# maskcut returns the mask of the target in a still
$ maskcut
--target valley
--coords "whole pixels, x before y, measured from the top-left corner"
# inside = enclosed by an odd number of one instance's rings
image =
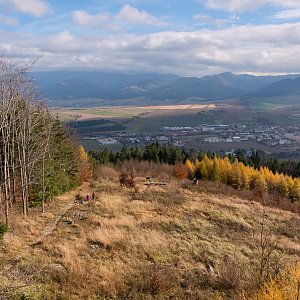
[[[255,149],[260,150],[267,154],[273,154],[277,155],[283,152],[288,152],[292,158],[300,147],[299,141],[300,133],[300,119],[299,108],[291,105],[272,105],[268,103],[260,103],[260,106],[248,106],[236,101],[216,101],[203,104],[169,105],[134,107],[129,106],[119,107],[69,108],[53,109],[51,114],[56,115],[70,127],[80,139],[87,151],[107,148],[119,152],[123,146],[133,146],[138,145],[142,147],[153,142],[168,143],[188,149],[193,148],[197,150],[201,149],[205,151],[228,152],[240,148],[248,150]]]
[[[296,158],[298,149],[300,149],[299,138],[300,133],[299,88],[299,74],[291,74],[276,76],[256,76],[244,74],[237,75],[229,72],[203,77],[182,77],[166,74],[133,74],[90,72],[37,72],[32,74],[46,103],[51,106],[51,113],[67,124],[88,151],[107,148],[117,152],[124,146],[133,146],[138,145],[142,147],[152,142],[168,143],[188,149],[192,148],[215,152],[229,152],[239,148],[250,150],[254,148],[266,154],[280,157],[286,152],[290,158]]]

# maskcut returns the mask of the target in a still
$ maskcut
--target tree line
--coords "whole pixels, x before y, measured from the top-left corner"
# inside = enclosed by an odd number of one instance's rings
[[[238,150],[232,155],[222,157],[210,152],[201,151],[197,152],[192,149],[188,151],[169,144],[160,144],[156,142],[148,145],[143,149],[138,146],[134,147],[123,147],[121,151],[116,153],[106,149],[99,151],[91,151],[89,153],[95,165],[100,164],[120,164],[125,161],[129,160],[150,161],[157,163],[166,163],[174,165],[174,175],[179,178],[193,178],[218,182],[230,185],[237,189],[256,189],[262,191],[277,192],[284,197],[289,199],[294,202],[300,200],[300,163],[290,161],[280,162],[276,160],[261,158],[257,151],[252,150],[250,155],[246,155],[246,151]]]
[[[115,153],[105,148],[104,150],[100,151],[90,151],[89,154],[95,163],[104,164],[119,164],[127,160],[140,160],[151,161],[157,163],[161,163],[174,164],[179,161],[184,162],[189,156],[188,152],[183,149],[167,144],[162,145],[157,142],[147,145],[143,150],[140,146],[130,147],[122,147],[121,151]]]
[[[76,142],[72,140],[67,130],[57,118],[52,117],[48,110],[38,98],[33,84],[28,75],[29,67],[5,58],[0,58],[0,221],[2,216],[8,225],[11,211],[18,211],[27,216],[30,206],[36,203],[41,203],[43,212],[45,202],[53,197],[73,188],[80,182],[83,162],[89,160],[82,153]]]
[[[201,150],[197,152],[193,149],[187,150],[176,147],[170,144],[161,144],[157,142],[147,145],[143,150],[140,146],[130,147],[122,147],[121,151],[115,153],[110,150],[106,149],[99,151],[90,151],[89,153],[95,164],[120,164],[127,160],[142,160],[151,161],[157,163],[161,163],[174,164],[179,161],[183,163],[188,159],[192,161],[199,160],[199,161],[203,159],[205,155],[209,158],[213,158],[217,155],[209,151],[205,152]],[[228,155],[229,160],[233,163],[236,159],[246,165],[258,169],[262,167],[267,167],[275,173],[277,172],[294,177],[300,177],[300,162],[291,160],[281,161],[268,157],[264,157],[257,151],[253,149],[250,152],[242,149],[238,149],[232,154]]]
[[[219,157],[209,158],[206,154],[203,159],[199,161],[197,158],[195,162],[193,162],[187,159],[184,165],[187,171],[187,177],[200,179],[223,183],[232,186],[237,189],[253,190],[255,189],[261,192],[267,191],[271,193],[277,192],[282,196],[289,199],[293,202],[297,202],[300,201],[300,178],[294,178],[288,175],[284,175],[283,173],[274,172],[266,167],[261,167],[257,169],[244,164],[236,159],[232,163],[228,157]],[[180,172],[180,166],[176,166],[174,171]],[[180,174],[182,177],[182,170]]]

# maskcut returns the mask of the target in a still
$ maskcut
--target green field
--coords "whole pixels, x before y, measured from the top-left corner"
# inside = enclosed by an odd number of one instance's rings
[[[89,140],[83,139],[85,140],[80,140],[81,145],[83,146],[86,151],[90,151],[94,150],[97,151],[102,150],[100,146],[99,145],[96,140]]]

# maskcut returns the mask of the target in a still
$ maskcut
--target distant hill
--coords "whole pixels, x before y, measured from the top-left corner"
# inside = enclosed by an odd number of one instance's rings
[[[179,79],[164,86],[143,93],[143,96],[152,99],[167,99],[182,100],[186,99],[211,100],[217,100],[233,98],[244,98],[244,95],[250,95],[263,96],[274,89],[273,95],[280,91],[280,96],[299,95],[300,89],[299,78],[293,79],[299,75],[267,76],[237,75],[230,73],[221,73],[221,74],[199,78],[189,77]]]
[[[257,97],[277,97],[296,96],[300,96],[300,77],[296,77],[298,78],[288,78],[278,81],[263,88],[257,92],[246,96],[246,98]]]
[[[33,72],[31,75],[36,83],[40,94],[44,98],[50,101],[51,105],[66,106],[70,106],[76,98],[77,104],[81,102],[84,105],[95,105],[94,101],[85,99],[100,99],[107,100],[105,104],[122,105],[135,103],[148,104],[191,102],[196,102],[208,100],[237,99],[241,99],[244,101],[249,101],[253,98],[257,100],[267,97],[278,97],[290,99],[290,96],[300,96],[300,74],[296,75],[269,76],[237,75],[228,72],[210,76],[205,76],[201,78],[193,77],[183,77],[167,74],[160,74],[150,73],[132,75],[132,74],[113,73],[78,71],[54,71],[52,72]]]
[[[178,79],[179,77],[174,75],[152,74],[141,74],[133,75],[129,74],[97,72],[77,71],[54,71],[52,72],[33,72],[30,74],[35,82],[41,95],[46,98],[63,98],[67,99],[78,98],[88,98],[115,99],[119,97],[123,98],[126,94],[126,97],[131,98],[137,93],[162,86]]]

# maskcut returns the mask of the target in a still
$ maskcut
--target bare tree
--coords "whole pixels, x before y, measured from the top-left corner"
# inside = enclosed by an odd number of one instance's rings
[[[263,215],[261,221],[257,230],[253,230],[252,236],[257,253],[258,263],[258,280],[260,283],[264,281],[279,272],[280,268],[280,262],[284,255],[284,251],[279,255],[277,250],[280,248],[281,244],[280,236],[277,231],[277,225],[273,222],[268,222],[265,218],[265,213],[263,210]]]
[[[45,161],[50,149],[49,144],[51,132],[50,129],[52,120],[48,112],[37,98],[34,88],[31,81],[26,75],[31,66],[23,66],[16,62],[4,58],[0,58],[0,198],[1,210],[4,208],[6,224],[9,224],[9,212],[16,203],[16,199],[19,197],[22,203],[22,211],[25,216],[28,214],[30,191],[34,181],[34,172],[38,163],[42,162],[43,174],[42,178],[43,196],[43,204],[45,199],[44,198],[45,186],[44,182],[45,170]]]

